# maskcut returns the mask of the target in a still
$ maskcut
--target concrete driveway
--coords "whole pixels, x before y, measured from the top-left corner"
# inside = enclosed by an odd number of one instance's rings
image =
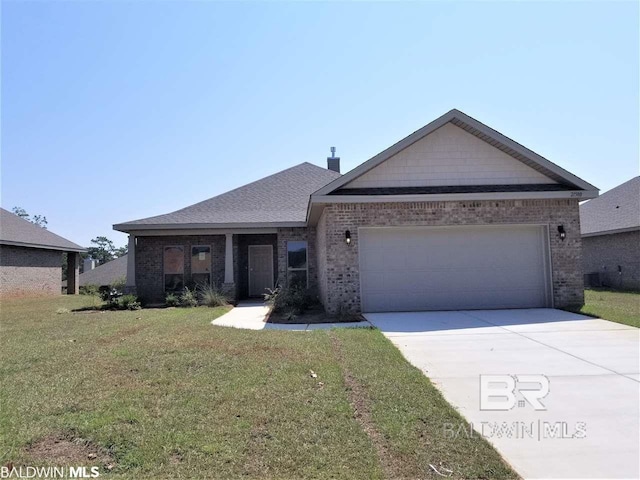
[[[410,362],[424,372],[473,426],[474,431],[443,425],[443,435],[483,435],[499,450],[507,461],[525,478],[639,478],[640,451],[639,440],[640,370],[639,329],[553,309],[390,313],[366,314],[366,318],[383,332],[401,351]],[[516,384],[513,404],[508,377],[495,377],[482,391],[493,394],[480,409],[481,375],[520,375],[545,375],[550,391],[544,396],[545,377],[525,378],[526,382]],[[538,411],[525,399],[525,395],[541,397]]]

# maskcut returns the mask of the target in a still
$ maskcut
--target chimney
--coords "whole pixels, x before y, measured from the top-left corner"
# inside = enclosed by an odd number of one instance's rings
[[[327,168],[338,173],[340,173],[340,157],[336,157],[335,154],[336,149],[335,147],[331,147],[331,157],[327,157]]]
[[[88,258],[84,260],[83,265],[83,272],[86,272],[94,269],[96,265],[95,266],[96,261],[95,260],[91,258]]]

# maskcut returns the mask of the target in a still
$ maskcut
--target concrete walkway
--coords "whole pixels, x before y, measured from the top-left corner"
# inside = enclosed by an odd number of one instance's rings
[[[226,314],[211,321],[212,325],[254,330],[272,330],[295,331],[308,331],[322,329],[360,327],[369,327],[373,326],[367,321],[357,322],[331,323],[309,324],[280,324],[266,323],[265,319],[268,313],[269,309],[264,303],[247,301],[248,302],[241,302]]]
[[[640,439],[640,331],[632,327],[552,309],[515,310],[393,313],[366,314],[367,319],[380,329],[401,351],[410,362],[427,374],[449,402],[459,410],[480,434],[489,440],[524,478],[640,478]],[[544,410],[535,410],[516,387],[514,404],[505,410],[480,409],[480,375],[506,375],[543,375],[548,378],[550,390],[542,400]],[[443,435],[469,435],[469,430],[445,432],[443,426]],[[502,391],[501,400],[512,399]]]

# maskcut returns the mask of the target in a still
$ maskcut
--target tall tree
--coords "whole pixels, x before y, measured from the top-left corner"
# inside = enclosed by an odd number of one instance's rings
[[[12,210],[14,214],[39,226],[46,229],[48,222],[45,216],[35,215],[31,218],[24,208],[15,206]]]
[[[114,259],[115,247],[114,243],[109,239],[103,236],[99,236],[91,240],[92,246],[87,249],[88,256],[98,261],[99,265],[105,263]]]
[[[82,256],[86,258],[90,257],[102,264],[124,255],[127,253],[127,246],[116,248],[113,242],[105,236],[99,236],[91,240],[92,246],[87,249],[87,254]]]

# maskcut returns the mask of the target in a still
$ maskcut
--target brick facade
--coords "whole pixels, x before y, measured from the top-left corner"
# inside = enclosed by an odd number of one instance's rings
[[[287,241],[308,241],[308,271],[309,287],[316,290],[329,315],[342,311],[357,312],[361,309],[358,252],[358,228],[373,226],[418,226],[529,224],[549,224],[549,242],[552,267],[552,283],[554,306],[558,308],[577,306],[583,304],[583,280],[580,254],[581,248],[578,201],[569,199],[519,200],[395,203],[331,204],[326,207],[316,227],[278,228],[276,234],[233,235],[234,264],[234,284],[223,287],[232,289],[235,298],[246,298],[248,294],[248,245],[274,245],[274,282],[287,283]],[[212,245],[212,281],[219,286],[223,286],[225,259],[225,235],[206,235],[202,236],[173,236],[137,237],[135,260],[136,264],[136,283],[138,295],[146,302],[160,302],[164,301],[163,250],[165,246],[180,245],[185,247],[185,285],[190,283],[190,247],[194,245]],[[557,225],[563,225],[567,235],[563,242],[557,235]],[[351,231],[351,247],[345,244],[345,230]]]
[[[137,295],[146,303],[163,303],[165,298],[164,283],[163,254],[165,246],[184,246],[184,282],[188,287],[191,283],[191,246],[199,246],[210,245],[212,258],[212,284],[221,286],[224,280],[225,254],[225,235],[197,235],[195,236],[160,236],[136,237],[135,255],[136,289]]]
[[[640,231],[585,237],[582,240],[582,254],[583,270],[585,274],[598,273],[601,286],[629,290],[640,290]]]
[[[141,236],[137,236],[135,249],[136,293],[146,303],[161,303],[165,300],[163,258],[164,246],[183,246],[185,254],[184,263],[184,281],[186,286],[192,286],[191,275],[191,247],[199,245],[210,245],[212,249],[212,283],[217,286],[233,300],[248,298],[248,245],[272,245],[274,253],[274,286],[280,274],[279,271],[278,238],[276,234],[261,234],[233,235],[234,275],[234,284],[224,284],[225,270],[225,252],[226,236],[222,235]],[[301,239],[302,235],[286,232],[286,238]],[[284,248],[286,253],[286,242]]]
[[[62,251],[49,250],[3,245],[0,248],[0,296],[13,296],[60,295],[62,282]]]
[[[560,308],[583,305],[583,282],[580,256],[581,246],[578,204],[577,200],[568,199],[546,200],[517,200],[395,203],[332,204],[327,206],[319,222],[318,231],[322,238],[318,240],[317,263],[322,265],[323,272],[320,276],[319,291],[327,312],[333,314],[343,311],[360,312],[360,284],[358,264],[358,227],[381,226],[427,226],[513,224],[549,224],[550,253],[552,265],[552,283],[554,306]],[[567,235],[564,241],[559,240],[557,226],[563,224]],[[351,231],[351,246],[345,244],[345,230]]]

